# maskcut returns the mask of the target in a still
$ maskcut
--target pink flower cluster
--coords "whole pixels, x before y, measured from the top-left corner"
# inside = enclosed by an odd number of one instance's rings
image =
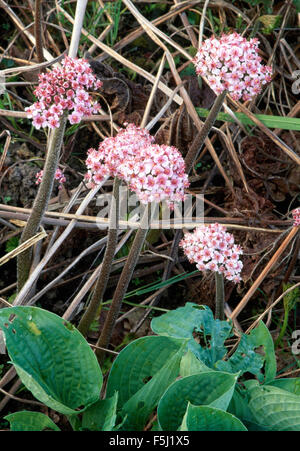
[[[62,63],[62,68],[55,68],[51,72],[39,74],[39,84],[35,90],[34,93],[39,100],[29,107],[25,108],[28,118],[32,118],[34,127],[38,129],[42,127],[57,128],[64,111],[69,111],[68,119],[72,125],[79,123],[84,115],[90,115],[98,112],[100,107],[98,103],[93,103],[92,98],[88,91],[90,89],[98,89],[102,86],[102,82],[95,77],[89,64],[86,60],[66,56]]]
[[[61,189],[64,182],[66,182],[66,178],[62,170],[58,168],[57,169],[55,175],[55,180],[59,181],[59,187],[57,188]],[[36,183],[37,185],[41,183],[43,175],[43,169],[36,174]]]
[[[196,73],[207,78],[209,85],[217,95],[227,89],[234,100],[238,100],[241,98],[245,101],[250,99],[261,92],[262,85],[271,81],[272,67],[261,65],[261,58],[258,54],[258,48],[259,42],[257,38],[252,38],[249,41],[236,32],[228,35],[222,35],[220,39],[212,37],[204,41],[193,60],[196,68]]]
[[[98,150],[89,148],[86,163],[88,170],[85,179],[95,184],[101,183],[105,177],[112,176],[116,176],[127,183],[130,189],[137,194],[140,201],[145,204],[153,201],[158,202],[166,200],[170,207],[173,207],[173,202],[184,200],[184,189],[189,186],[188,177],[185,171],[185,163],[178,149],[172,146],[160,145],[154,144],[154,139],[147,130],[137,127],[133,124],[129,124],[125,129],[120,130],[116,136],[104,139],[100,144]]]
[[[233,235],[227,232],[225,227],[217,223],[206,226],[197,228],[191,233],[186,233],[180,243],[180,245],[183,249],[185,254],[191,263],[196,263],[197,268],[201,271],[209,270],[223,274],[226,279],[238,283],[241,281],[240,273],[242,269],[243,265],[239,257],[243,252],[240,246],[235,244]]]
[[[295,227],[300,226],[300,207],[297,208],[292,211],[292,213],[294,222],[293,225]]]

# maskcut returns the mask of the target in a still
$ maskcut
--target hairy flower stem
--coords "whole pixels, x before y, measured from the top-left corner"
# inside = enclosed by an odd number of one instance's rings
[[[59,159],[60,150],[62,145],[67,117],[65,115],[61,121],[59,128],[53,130],[50,136],[50,141],[45,164],[43,178],[33,205],[31,214],[21,236],[20,244],[32,237],[36,234],[41,223],[41,220],[47,207],[53,187],[55,171],[56,171]],[[17,259],[18,291],[19,292],[28,278],[31,265],[32,249],[30,248],[19,254]]]
[[[223,275],[215,271],[216,296],[215,315],[215,319],[224,320],[224,300],[225,296],[224,291],[224,282]]]
[[[203,144],[215,122],[217,116],[222,106],[227,93],[225,89],[216,99],[201,129],[195,138],[186,156],[185,160],[186,168],[186,172],[188,173],[190,172]]]
[[[112,201],[110,212],[110,221],[108,235],[108,239],[105,253],[103,259],[100,273],[98,277],[92,297],[88,306],[78,325],[78,330],[85,336],[86,336],[92,322],[95,318],[98,311],[101,306],[104,293],[106,289],[117,244],[119,216],[119,190],[121,182],[119,178],[116,177],[114,181]]]
[[[131,248],[117,285],[105,322],[96,346],[100,348],[106,348],[108,347],[114,326],[119,314],[122,302],[125,295],[133,273],[139,257],[139,255],[143,245],[149,229],[149,220],[150,204],[145,207],[143,216],[141,220],[141,226],[137,231]],[[105,352],[100,349],[96,349],[96,354],[100,364],[103,359]]]
[[[58,164],[60,152],[63,141],[64,133],[67,120],[67,114],[62,116],[59,127],[53,130],[50,136],[50,142],[46,158],[44,169],[44,175],[35,200],[33,205],[32,212],[25,227],[21,237],[20,244],[35,235],[40,225],[44,213],[47,207],[50,197],[52,191],[55,173]],[[88,0],[78,0],[76,5],[75,18],[69,51],[68,53],[70,57],[74,58],[77,53],[81,32],[87,1]],[[19,255],[17,259],[17,287],[19,292],[28,278],[30,271],[32,251],[33,250],[29,249]],[[39,2],[35,5],[38,6]]]
[[[36,45],[36,50],[37,54],[38,62],[41,63],[44,61],[43,49],[42,32],[42,27],[41,23],[42,17],[42,4],[43,0],[35,0],[35,13],[34,30]]]

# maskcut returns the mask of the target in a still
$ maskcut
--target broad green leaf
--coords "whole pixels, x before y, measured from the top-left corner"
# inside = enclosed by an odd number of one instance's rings
[[[164,431],[176,431],[180,426],[189,401],[194,405],[209,405],[226,411],[233,394],[237,378],[237,375],[230,374],[217,371],[210,371],[194,375],[185,377],[174,382],[166,391],[159,402],[157,411],[159,424]]]
[[[194,329],[202,323],[203,319],[203,311],[206,311],[204,306],[201,310],[197,304],[190,303],[186,303],[184,307],[180,307],[167,313],[157,317],[153,318],[151,322],[151,327],[154,333],[161,335],[173,337],[178,338],[185,338],[191,339]]]
[[[300,378],[280,378],[272,381],[267,384],[269,385],[280,388],[296,395],[300,395]]]
[[[214,371],[202,363],[189,349],[188,352],[182,357],[180,365],[180,376],[183,377],[189,376],[194,374],[198,374],[202,372],[212,371]]]
[[[56,431],[60,431],[60,428],[47,416],[39,412],[25,411],[21,411],[14,413],[10,414],[3,418],[8,421],[9,421],[10,425],[10,431],[43,431],[46,429],[50,429]]]
[[[78,409],[86,407],[98,400],[102,384],[102,375],[96,358],[83,336],[70,324],[58,316],[45,310],[35,307],[13,307],[0,309],[0,326],[5,335],[7,349],[12,362],[23,383],[33,394],[39,400],[49,407],[62,413],[70,415],[79,413]]]
[[[118,394],[119,393],[115,392],[114,396],[110,398],[104,400],[100,400],[93,404],[84,411],[82,418],[82,429],[86,429],[92,431],[112,431],[115,425],[116,419],[116,412],[117,406]]]
[[[232,398],[228,407],[227,411],[232,414],[239,419],[244,423],[248,430],[254,431],[267,430],[257,423],[249,407],[248,400],[248,390],[242,390],[237,384],[232,397]],[[258,384],[257,381],[253,381]]]
[[[107,397],[111,397],[117,390],[119,394],[118,405],[119,409],[137,392],[144,386],[146,382],[158,372],[168,360],[172,358],[187,340],[173,339],[167,337],[151,336],[146,336],[138,339],[132,342],[122,350],[114,362],[109,375],[107,386]]]
[[[143,430],[151,413],[157,405],[161,397],[165,391],[178,375],[181,358],[183,353],[186,348],[186,344],[184,343],[177,353],[167,360],[161,369],[136,393],[129,399],[123,407],[121,414],[123,418],[126,418],[122,429],[127,430]]]
[[[300,396],[281,389],[277,387],[266,385],[253,387],[249,390],[250,396],[249,406],[257,423],[270,431],[300,431]]]
[[[180,431],[247,431],[246,427],[243,424],[238,418],[231,414],[215,407],[207,406],[195,406],[188,402],[188,406],[181,427]]]
[[[256,328],[252,330],[249,335],[242,335],[241,340],[237,349],[233,355],[226,361],[217,362],[216,367],[221,370],[235,373],[239,371],[243,374],[245,372],[249,372],[255,375],[261,382],[263,381],[268,382],[274,379],[276,375],[276,360],[273,341],[268,329],[263,322],[260,322]],[[263,354],[255,351],[259,348],[263,348]],[[264,374],[263,376],[262,369],[264,367]]]
[[[215,320],[211,311],[207,306],[201,306],[191,303],[186,303],[185,307],[181,307],[153,319],[151,323],[151,327],[154,332],[160,335],[166,335],[172,337],[189,339],[188,346],[191,351],[208,367],[213,367],[214,363],[224,357],[226,353],[226,349],[223,342],[230,336],[232,328],[230,324],[226,321]],[[199,333],[206,344],[205,348],[199,345],[193,337],[194,332]]]

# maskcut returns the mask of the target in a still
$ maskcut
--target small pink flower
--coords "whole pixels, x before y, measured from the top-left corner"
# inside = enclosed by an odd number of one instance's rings
[[[57,128],[59,125],[59,119],[57,117],[53,117],[48,120],[48,126],[52,129]]]
[[[68,116],[69,122],[72,124],[76,124],[80,122],[82,117],[83,116],[79,113],[75,111],[70,115]]]
[[[43,128],[47,126],[48,124],[46,119],[45,116],[37,114],[33,118],[33,125],[34,125],[36,129],[40,129],[41,127]]]
[[[57,188],[61,189],[62,188],[62,184],[66,182],[66,178],[63,173],[63,171],[59,168],[56,169],[55,176],[54,175],[55,180],[59,181],[59,187]],[[43,169],[36,174],[36,183],[37,185],[41,183],[43,175]]]

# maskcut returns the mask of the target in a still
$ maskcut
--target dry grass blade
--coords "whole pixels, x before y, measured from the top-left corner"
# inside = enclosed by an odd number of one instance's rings
[[[298,282],[298,283],[292,286],[287,289],[268,307],[265,310],[251,325],[247,330],[245,333],[247,334],[251,332],[266,315],[282,300],[284,296],[285,296],[296,288],[300,286],[300,282]]]
[[[109,23],[98,37],[98,40],[102,41],[107,35],[112,28],[114,24],[114,20],[113,19],[109,13],[105,8],[104,3],[103,4],[102,0],[98,0],[98,2],[100,6],[105,12],[105,14],[109,22]],[[97,46],[96,44],[92,44],[92,46],[88,49],[88,53],[91,55],[96,50]]]
[[[88,291],[92,288],[100,273],[102,265],[102,262],[95,270],[84,285],[77,294],[72,301],[70,305],[64,314],[62,318],[69,320],[72,316],[85,295],[86,295]],[[133,231],[134,230],[129,230],[125,235],[117,246],[115,254],[120,250],[130,237]],[[113,265],[117,263],[116,260]]]
[[[288,235],[279,247],[275,253],[266,266],[254,282],[251,287],[246,294],[239,303],[232,313],[231,318],[232,320],[236,318],[248,303],[252,296],[278,260],[291,241],[296,235],[299,231],[299,227],[293,227],[290,231]]]
[[[154,97],[156,93],[162,72],[164,67],[165,59],[165,54],[164,54],[161,60],[161,61],[157,74],[156,79],[154,83],[148,100],[140,126],[140,127],[144,128],[146,125],[151,108],[153,103]]]
[[[137,65],[131,62],[103,43],[96,38],[91,35],[83,28],[81,33],[88,38],[92,42],[93,42],[101,49],[109,55],[132,70],[136,72],[143,77],[152,83],[156,82],[155,81],[155,77],[151,74]],[[161,90],[167,95],[170,96],[172,95],[172,90],[163,83],[159,81],[158,88]],[[74,25],[74,20],[63,8],[59,7],[60,12],[62,12],[65,17]],[[183,101],[179,95],[174,96],[174,101],[181,105]]]
[[[252,113],[242,104],[241,103],[230,98],[237,108],[238,108],[252,120],[273,142],[278,146],[294,161],[299,165],[300,165],[300,157],[286,144],[268,128]]]
[[[38,69],[42,69],[48,67],[57,63],[61,60],[62,60],[66,53],[65,51],[64,53],[63,53],[57,57],[46,62],[38,64],[28,61],[29,65],[16,67],[3,70],[0,71],[0,75],[6,75],[27,72],[35,71]]]
[[[33,237],[27,240],[20,245],[16,248],[11,251],[4,256],[0,258],[0,266],[1,266],[8,261],[23,252],[27,249],[31,247],[41,240],[47,236],[47,234],[44,229],[39,233],[37,234]]]
[[[163,15],[158,17],[151,22],[154,25],[160,25],[164,23],[176,15],[181,13],[186,10],[191,8],[195,4],[199,2],[191,2],[182,2],[171,8],[168,12]],[[114,45],[113,49],[117,52],[129,44],[142,35],[144,31],[141,26],[127,35],[122,39]],[[103,53],[97,57],[97,60],[102,61],[108,56]]]
[[[181,46],[171,39],[143,16],[133,4],[130,0],[122,0],[122,1],[127,7],[142,26],[147,32],[147,29],[150,30],[169,44],[177,50],[189,60],[193,58],[185,51]]]
[[[6,307],[11,307],[11,304],[7,301],[1,297],[0,298],[0,303],[4,304]],[[1,341],[1,337],[0,339]]]
[[[20,305],[26,302],[27,296],[31,288],[38,278],[42,269],[43,269],[50,259],[55,253],[73,229],[77,219],[73,219],[64,231],[60,236],[55,242],[51,248],[44,257],[31,274],[29,278],[20,291],[14,301],[14,305]],[[81,214],[88,205],[93,197],[94,197],[101,187],[101,185],[99,185],[90,191],[82,202],[80,206],[77,211],[78,214]]]
[[[177,85],[180,85],[182,82],[176,68],[173,58],[168,49],[160,40],[156,35],[156,34],[164,39],[180,51],[189,61],[193,58],[179,46],[171,40],[163,33],[154,26],[149,21],[144,18],[129,0],[123,0],[123,2],[130,10],[137,20],[145,30],[148,35],[164,50],[172,73]],[[232,184],[223,168],[223,167],[216,152],[208,137],[205,140],[205,144],[208,148],[210,153],[221,173],[228,187],[235,197],[235,193]],[[202,127],[202,123],[188,94],[183,86],[180,90],[181,95],[187,107],[187,109],[199,131]]]
[[[190,222],[178,220],[162,221],[152,221],[150,226],[155,229],[162,229],[163,227],[173,229],[178,229],[185,227],[190,229],[194,228],[196,224],[211,223],[218,221],[223,224],[228,228],[253,231],[259,231],[267,233],[274,233],[279,234],[284,231],[281,229],[268,229],[261,227],[247,226],[239,224],[234,224],[230,222],[234,218],[207,217],[193,217]],[[74,214],[62,212],[46,211],[45,216],[57,218],[64,218],[78,221],[83,221],[86,223],[84,224],[93,223],[98,227],[104,228],[109,226],[109,222],[108,218],[78,214]],[[0,209],[10,212],[9,214],[13,214],[13,212],[17,212],[29,214],[32,211],[29,209],[0,204]],[[136,221],[119,220],[121,226],[126,229],[129,228],[139,228],[140,223]],[[289,221],[283,221],[283,224],[289,225]],[[205,200],[208,204],[209,200]],[[10,217],[8,215],[4,217]],[[236,217],[235,219],[239,221]]]
[[[0,134],[0,138],[5,134],[7,135],[4,146],[2,156],[1,154],[0,163],[0,174],[2,170],[2,169],[7,153],[9,146],[11,142],[11,135],[9,131],[10,130],[5,130]]]
[[[2,0],[0,0],[0,5],[10,17],[13,22],[14,22],[16,26],[29,40],[34,46],[36,45],[36,41],[34,36],[28,31],[22,22],[19,18],[9,6],[7,3]],[[48,61],[52,61],[53,57],[48,50],[44,49],[43,51],[45,59]]]

